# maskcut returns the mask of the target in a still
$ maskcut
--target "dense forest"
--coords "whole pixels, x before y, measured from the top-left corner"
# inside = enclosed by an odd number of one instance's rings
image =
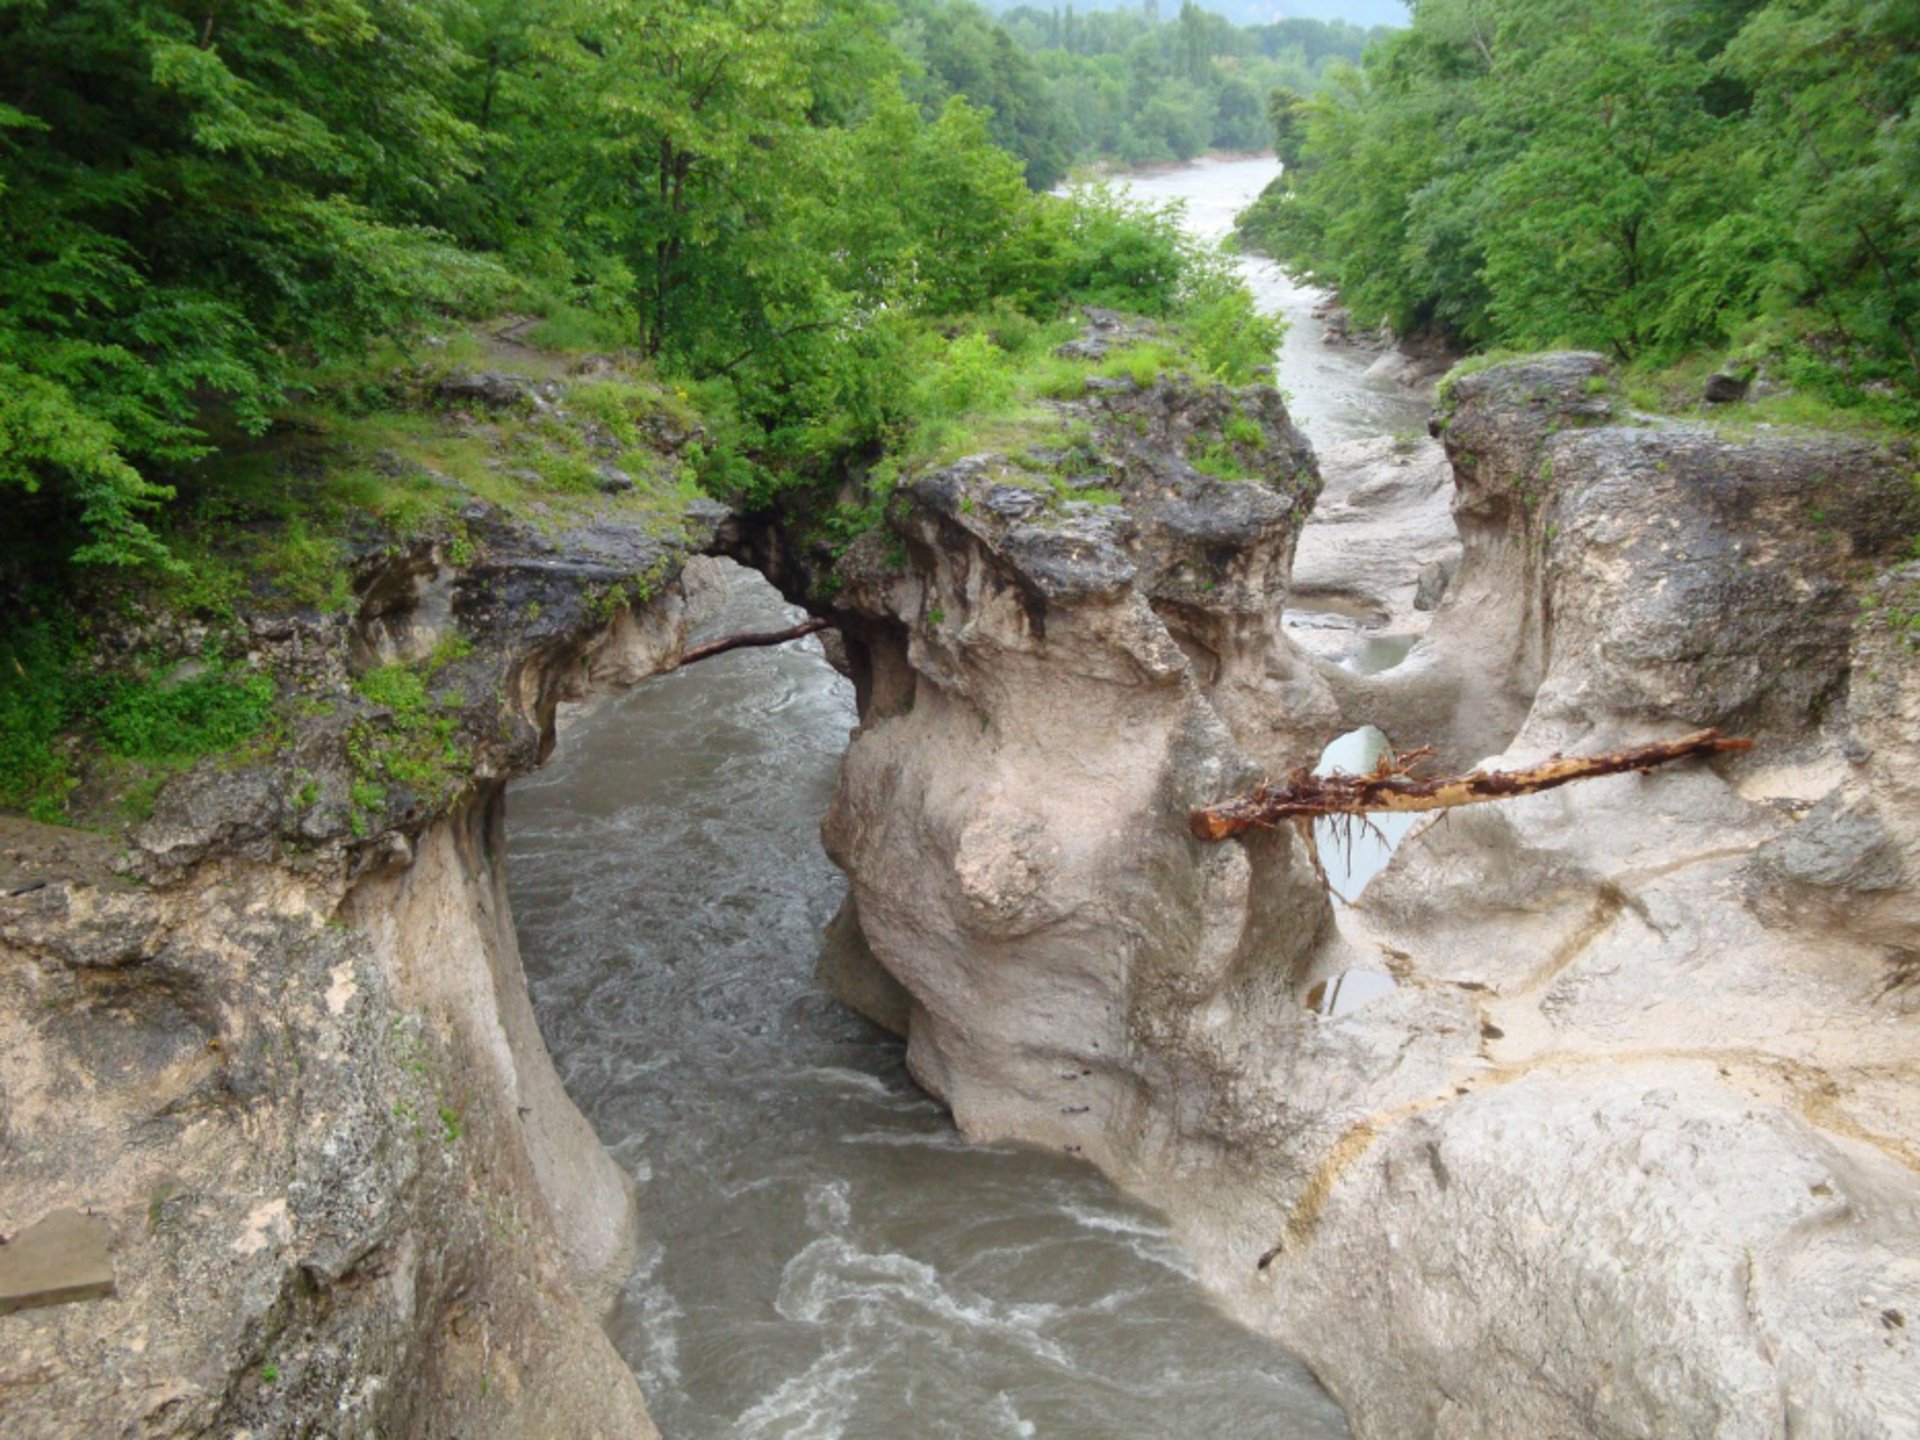
[[[994,140],[1022,157],[1030,183],[1041,191],[1056,186],[1076,163],[1146,164],[1185,160],[1209,150],[1264,150],[1271,145],[1268,104],[1276,90],[1295,95],[1312,93],[1334,65],[1357,62],[1375,33],[1341,21],[1287,20],[1241,28],[1189,0],[1161,17],[1156,6],[1079,12],[1071,5],[1015,5],[997,18],[971,0],[900,0],[892,35],[909,66],[908,92],[925,107],[959,94],[987,111]]]
[[[1267,100],[1276,90],[1299,94],[1313,93],[1331,66],[1358,61],[1374,33],[1347,22],[1298,19],[1241,27],[1189,0],[1184,0],[1163,19],[1154,3],[1138,9],[1076,11],[1072,5],[1018,5],[1000,16],[1006,31],[1034,61],[1052,103],[1064,117],[1060,142],[1074,158],[1135,164],[1185,160],[1208,150],[1264,150],[1270,145]]]
[[[340,0],[204,11],[155,0],[0,6],[0,377],[0,484],[49,499],[48,522],[79,522],[78,559],[119,563],[163,560],[165,549],[150,522],[173,476],[206,456],[215,422],[259,434],[290,392],[326,366],[437,317],[529,307],[695,380],[727,382],[710,401],[750,422],[758,478],[876,440],[901,422],[895,376],[929,342],[929,320],[988,311],[1044,320],[1071,298],[1112,298],[1155,312],[1189,301],[1249,319],[1224,270],[1185,248],[1168,217],[1133,213],[1096,190],[1058,203],[1035,194],[991,127],[1021,118],[991,84],[979,104],[957,93],[972,81],[951,45],[934,68],[910,52],[982,12],[919,2],[902,15],[864,0],[481,0],[477,3]],[[1011,53],[989,30],[979,56]]]
[[[1208,0],[1206,8],[1243,27],[1300,19],[1346,22],[1363,26],[1403,26],[1408,23],[1408,7],[1404,0]],[[1077,9],[1081,14],[1102,10],[1131,10],[1159,16],[1179,3],[1174,0],[1127,0],[1080,0]],[[989,8],[1001,13],[1022,6],[1030,0],[985,0]]]
[[[1276,109],[1277,141],[1289,169],[1242,223],[1243,240],[1339,291],[1363,320],[1386,319],[1401,332],[1436,331],[1467,347],[1535,348],[1564,343],[1604,350],[1644,370],[1721,362],[1910,425],[1920,414],[1920,6],[1896,0],[1418,0],[1413,28],[1383,37],[1356,67],[1338,69],[1315,97],[1287,98]]]
[[[78,725],[117,755],[168,766],[260,730],[259,701],[221,651],[243,594],[329,610],[349,605],[346,558],[368,533],[450,522],[460,492],[544,512],[594,499],[596,461],[570,436],[526,425],[503,454],[485,454],[435,412],[433,376],[494,360],[510,334],[517,364],[595,357],[603,377],[569,392],[624,444],[650,427],[692,436],[677,484],[751,510],[814,492],[842,540],[873,524],[895,474],[963,443],[969,430],[1084,388],[1085,367],[1055,357],[1079,303],[1109,303],[1165,320],[1165,343],[1115,362],[1244,379],[1269,362],[1278,337],[1224,257],[1189,244],[1172,215],[1131,207],[1095,184],[1050,196],[1071,147],[1046,135],[1059,106],[1031,61],[971,3],[855,0],[317,0],[221,8],[157,0],[0,2],[0,497],[0,592],[10,611],[0,650],[0,803],[60,819],[74,778],[59,737]],[[194,616],[212,635],[204,680],[168,691],[139,657],[97,665],[93,616],[142,609]]]

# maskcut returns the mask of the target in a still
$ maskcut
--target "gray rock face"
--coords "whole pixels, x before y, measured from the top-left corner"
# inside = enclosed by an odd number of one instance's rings
[[[1431,612],[1437,608],[1457,570],[1457,561],[1436,560],[1424,563],[1418,573],[1413,604],[1416,611]]]
[[[1153,335],[1155,331],[1150,324],[1124,316],[1113,310],[1088,306],[1083,312],[1085,329],[1082,335],[1057,347],[1055,353],[1064,358],[1097,361],[1105,359],[1113,350]]]
[[[1407,442],[1385,436],[1333,445],[1319,459],[1326,485],[1299,545],[1292,574],[1292,605],[1301,610],[1330,609],[1364,614],[1397,634],[1421,628],[1419,599],[1424,576],[1457,567],[1460,545],[1451,514],[1452,477],[1440,445],[1430,440]]]
[[[1440,410],[1462,549],[1457,572],[1407,664],[1377,677],[1338,676],[1305,660],[1276,630],[1292,522],[1263,500],[1217,508],[1165,461],[1155,479],[1117,449],[1101,461],[1124,514],[1007,502],[991,460],[923,481],[898,524],[907,564],[855,563],[844,598],[863,715],[824,835],[852,882],[864,952],[904,989],[912,1066],[969,1131],[1069,1146],[1167,1207],[1228,1302],[1308,1357],[1365,1436],[1901,1436],[1920,1424],[1911,1322],[1920,1306],[1920,906],[1913,900],[1920,848],[1920,566],[1896,564],[1914,527],[1913,455],[1850,438],[1620,423],[1606,363],[1572,354],[1494,368],[1455,382]],[[1290,831],[1208,850],[1185,839],[1181,806],[1314,756],[1318,736],[1365,722],[1464,764],[1490,755],[1509,765],[1721,724],[1754,736],[1749,757],[1603,780],[1435,820],[1414,832],[1356,910],[1331,913],[1311,859]],[[1369,514],[1369,481],[1345,485],[1314,570],[1316,593],[1363,594],[1337,538]],[[1356,970],[1394,978],[1343,1013],[1310,1013],[1318,982]],[[1205,446],[1205,425],[1162,431]],[[1206,518],[1167,520],[1190,500]]]
[[[1356,696],[1354,706],[1404,743],[1435,743],[1450,762],[1465,763],[1506,748],[1529,714],[1558,716],[1575,734],[1608,713],[1656,715],[1675,724],[1731,726],[1787,738],[1811,733],[1840,701],[1848,675],[1853,576],[1860,563],[1897,553],[1916,523],[1908,460],[1869,440],[1785,432],[1735,440],[1705,426],[1612,424],[1614,401],[1606,363],[1597,356],[1563,355],[1498,367],[1457,380],[1443,399],[1438,424],[1458,482],[1454,510],[1465,557],[1458,577],[1408,668],[1381,704]]]
[[[533,1020],[501,872],[503,784],[545,758],[560,703],[676,664],[700,586],[684,569],[690,542],[611,523],[553,535],[480,506],[466,514],[459,557],[438,539],[370,554],[357,575],[358,614],[341,620],[262,615],[249,627],[262,668],[303,700],[283,751],[247,764],[208,762],[170,783],[125,855],[101,838],[0,819],[0,1234],[62,1207],[94,1214],[109,1233],[115,1298],[0,1315],[0,1437],[282,1435],[498,1437],[655,1434],[634,1379],[597,1322],[630,1271],[636,1236],[632,1187],[564,1093]],[[407,743],[418,718],[347,688],[346,676],[396,662],[415,663],[435,725],[432,754],[459,748],[450,787],[366,784],[367,756]],[[719,516],[701,512],[680,529],[701,545]]]
[[[436,396],[442,403],[451,407],[488,412],[529,412],[544,404],[550,404],[560,393],[560,386],[537,382],[527,376],[497,371],[477,371],[458,369],[443,378],[435,385]]]
[[[1454,386],[1443,413],[1466,555],[1413,665],[1346,699],[1410,744],[1450,716],[1431,706],[1434,673],[1453,675],[1456,754],[1503,750],[1508,764],[1716,723],[1756,736],[1752,757],[1726,767],[1611,779],[1428,824],[1369,891],[1352,929],[1444,1016],[1447,994],[1471,996],[1476,1016],[1425,1098],[1409,1102],[1393,1076],[1356,1074],[1346,1094],[1368,1113],[1328,1154],[1338,1174],[1275,1263],[1256,1311],[1314,1358],[1365,1434],[1901,1435],[1920,1413],[1902,1318],[1920,1297],[1920,1193],[1912,1169],[1919,1109],[1888,1102],[1891,1074],[1913,1075],[1920,1037],[1885,944],[1912,930],[1910,838],[1884,823],[1887,793],[1920,765],[1909,697],[1880,679],[1878,701],[1853,699],[1863,675],[1912,675],[1911,659],[1868,670],[1857,575],[1898,551],[1911,523],[1911,457],[1835,436],[1760,435],[1736,442],[1701,428],[1608,426],[1605,367],[1579,356],[1484,371]],[[1478,683],[1528,702],[1510,739],[1469,704]],[[1385,1344],[1369,1367],[1328,1337],[1330,1314]],[[1376,1008],[1344,1023],[1390,1034],[1417,1019]],[[1872,750],[1871,778],[1844,757]]]
[[[1750,378],[1722,372],[1709,376],[1703,388],[1703,397],[1709,404],[1724,404],[1737,402],[1745,398],[1751,386]]]

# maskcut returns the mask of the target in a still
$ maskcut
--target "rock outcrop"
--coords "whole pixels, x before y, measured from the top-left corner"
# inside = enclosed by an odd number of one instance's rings
[[[1416,997],[1332,1022],[1377,1041],[1468,1013],[1422,1093],[1362,1072],[1334,1086],[1362,1104],[1322,1200],[1269,1269],[1263,1314],[1315,1362],[1368,1434],[1903,1435],[1920,1417],[1906,1317],[1920,1301],[1920,1113],[1905,1098],[1920,1065],[1920,1017],[1900,984],[1912,930],[1913,853],[1892,799],[1920,766],[1911,717],[1916,656],[1895,638],[1904,570],[1861,583],[1903,550],[1916,525],[1912,454],[1868,441],[1786,433],[1741,435],[1619,418],[1604,361],[1567,355],[1493,369],[1457,382],[1438,418],[1458,479],[1466,564],[1407,673],[1381,676],[1357,713],[1407,742],[1439,732],[1457,753],[1516,763],[1715,724],[1755,737],[1751,756],[1681,773],[1612,779],[1426,825],[1369,891],[1355,929]],[[1341,1319],[1379,1345],[1364,1364],[1329,1341],[1328,1292]],[[1489,690],[1521,720],[1513,734],[1474,690]],[[1452,708],[1432,708],[1434,673],[1452,677]]]
[[[1185,457],[1212,444],[1218,395],[1186,387],[1093,396],[1088,480],[1118,504],[1085,506],[1029,483],[1007,460],[982,456],[907,486],[890,530],[844,560],[835,610],[849,637],[863,714],[824,836],[852,883],[833,963],[907,1031],[913,1068],[973,1135],[1022,1137],[1079,1151],[1170,1209],[1221,1292],[1309,1359],[1366,1436],[1906,1435],[1920,1422],[1911,1319],[1920,1309],[1920,1025],[1914,895],[1920,735],[1914,567],[1894,568],[1916,525],[1913,454],[1866,440],[1672,425],[1625,415],[1603,360],[1557,355],[1460,378],[1440,410],[1463,554],[1426,635],[1403,667],[1364,677],[1312,660],[1280,628],[1294,543],[1313,486],[1272,402],[1259,402],[1267,461],[1248,482],[1193,475]],[[1308,847],[1289,829],[1214,848],[1187,839],[1184,807],[1315,757],[1326,736],[1367,722],[1462,765],[1495,756],[1509,765],[1720,725],[1754,737],[1751,757],[1609,779],[1433,821],[1414,834],[1356,911],[1333,915]],[[1354,970],[1376,972],[1376,997],[1334,1015],[1307,1008],[1318,984]],[[1316,590],[1335,593],[1337,563],[1319,559]]]
[[[1410,638],[1423,632],[1458,562],[1461,546],[1451,513],[1452,477],[1442,447],[1434,440],[1382,436],[1330,446],[1318,456],[1325,487],[1297,551],[1288,596],[1289,620],[1298,641],[1314,649],[1321,640],[1337,646],[1350,638],[1350,623],[1363,624],[1376,634]]]
[[[1201,856],[1184,836],[1183,814],[1203,797],[1253,778],[1256,757],[1311,745],[1332,716],[1323,682],[1281,635],[1277,616],[1296,539],[1320,483],[1309,452],[1270,387],[1235,391],[1167,381],[1099,391],[1061,416],[1091,433],[1063,478],[1035,473],[1005,456],[978,456],[915,480],[896,499],[896,521],[843,559],[833,612],[846,636],[862,714],[823,835],[853,884],[826,966],[843,995],[896,1025],[902,1007],[866,977],[874,954],[906,992],[912,1070],[974,1134],[1019,1134],[1110,1155],[1204,1127],[1220,1098],[1211,1017],[1284,1002],[1292,962],[1313,950],[1331,915],[1310,858],[1287,832]],[[1190,460],[1232,448],[1234,480],[1196,470]]]
[[[0,1436],[222,1435],[651,1436],[639,1387],[598,1324],[630,1270],[637,1242],[632,1188],[563,1091],[532,1017],[503,881],[503,786],[548,753],[557,705],[598,686],[629,683],[677,663],[699,586],[685,567],[719,517],[696,509],[668,527],[613,522],[554,532],[476,504],[452,533],[368,551],[355,576],[355,613],[251,617],[254,662],[284,689],[289,734],[261,758],[207,762],[170,783],[128,843],[10,820],[0,831],[0,1234],[64,1208],[105,1218],[115,1298],[0,1315]]]

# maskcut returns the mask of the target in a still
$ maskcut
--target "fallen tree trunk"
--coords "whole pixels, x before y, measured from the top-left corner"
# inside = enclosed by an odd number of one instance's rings
[[[1304,768],[1293,772],[1281,786],[1262,785],[1244,796],[1191,812],[1190,829],[1202,841],[1222,841],[1251,829],[1301,817],[1432,811],[1500,800],[1547,790],[1575,781],[1653,768],[1682,759],[1750,749],[1752,742],[1707,729],[1674,739],[1614,752],[1578,757],[1555,756],[1538,764],[1511,771],[1476,771],[1463,775],[1420,778],[1411,772],[1430,751],[1422,749],[1402,757],[1383,757],[1375,772],[1357,775],[1342,773],[1321,777]]]
[[[814,634],[830,627],[830,622],[820,618],[812,618],[786,630],[774,632],[752,632],[740,633],[690,648],[682,654],[678,663],[682,666],[704,660],[735,649],[773,646]]]

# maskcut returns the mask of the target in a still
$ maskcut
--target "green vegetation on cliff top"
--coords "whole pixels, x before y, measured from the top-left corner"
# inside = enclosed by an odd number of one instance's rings
[[[1046,322],[1077,300],[1160,313],[1219,301],[1220,284],[1171,233],[1096,194],[1060,202],[1027,188],[1028,165],[995,143],[996,117],[942,88],[912,55],[938,5],[908,5],[905,18],[867,0],[429,0],[335,0],[193,17],[157,0],[83,0],[76,5],[0,4],[0,303],[0,485],[36,555],[139,568],[179,563],[163,536],[176,502],[220,491],[223,453],[298,421],[299,392],[325,391],[377,346],[409,343],[455,319],[516,311],[546,315],[551,335],[636,354],[698,401],[729,443],[702,478],[749,499],[820,479],[899,425],[895,395],[948,317],[994,309]]]
[[[0,592],[9,612],[0,640],[0,804],[47,816],[103,813],[91,790],[121,761],[151,774],[275,735],[278,716],[256,693],[243,615],[346,607],[355,559],[427,535],[456,557],[468,544],[461,512],[478,501],[551,530],[593,514],[668,529],[700,490],[748,508],[837,493],[851,479],[926,461],[1070,380],[1050,354],[1064,315],[1089,302],[1154,316],[1179,336],[1181,364],[1244,378],[1274,340],[1229,270],[1184,241],[1170,216],[1136,211],[1096,188],[1044,196],[1067,152],[1043,155],[1020,86],[1045,82],[1031,60],[961,0],[328,0],[190,13],[161,0],[0,1],[0,506]],[[458,369],[559,382],[536,403],[470,406],[444,389]],[[230,686],[180,674],[186,658]]]
[[[1276,109],[1277,142],[1289,170],[1241,220],[1241,239],[1340,293],[1363,323],[1386,319],[1401,333],[1438,332],[1469,348],[1577,346],[1605,351],[1633,366],[1650,398],[1690,370],[1722,365],[1909,429],[1920,419],[1920,8],[1889,0],[1422,0],[1411,28],[1379,40],[1359,67],[1336,71],[1315,97]]]

